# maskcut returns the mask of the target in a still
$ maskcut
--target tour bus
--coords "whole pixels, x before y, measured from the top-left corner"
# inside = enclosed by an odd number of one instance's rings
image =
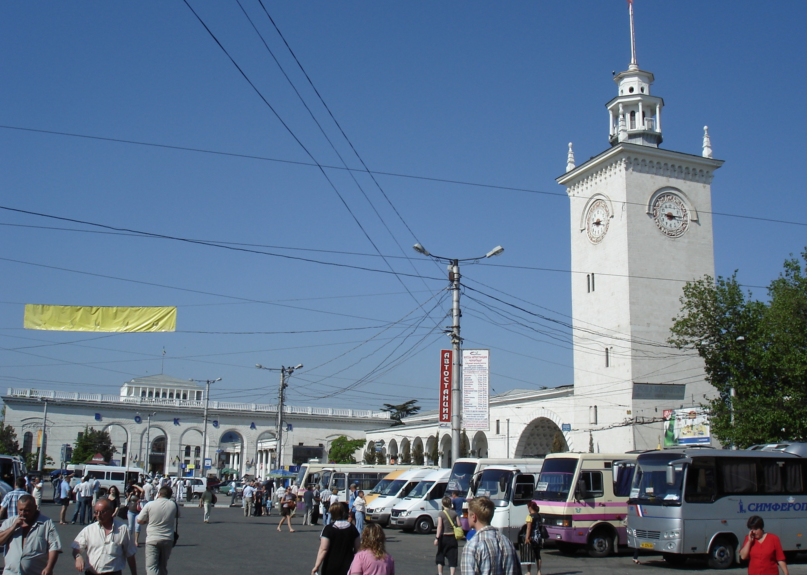
[[[436,525],[438,516],[442,509],[442,499],[445,494],[450,473],[450,469],[439,469],[433,471],[419,482],[410,493],[392,508],[390,520],[390,526],[398,527],[406,531],[414,530],[419,534],[429,534]],[[450,529],[447,524],[445,529]]]
[[[379,494],[371,506],[367,507],[366,516],[368,520],[384,526],[389,525],[392,508],[412,491],[420,481],[432,472],[435,468],[419,468],[409,470],[401,474],[398,478],[394,480],[383,490]]]
[[[400,475],[406,472],[408,470],[397,470],[389,473],[374,487],[370,491],[365,493],[365,501],[368,507],[394,480],[398,479]]]
[[[470,481],[467,499],[484,496],[493,502],[495,509],[490,525],[495,527],[512,541],[516,540],[520,529],[529,514],[526,504],[534,498],[536,485],[544,459],[510,459],[507,463],[489,464],[475,474]]]
[[[758,515],[764,519],[766,530],[778,535],[787,556],[805,549],[804,527],[807,520],[807,460],[785,451],[695,449],[691,448],[650,452],[639,455],[630,493],[627,532],[630,547],[661,552],[665,560],[673,564],[683,564],[689,556],[707,556],[710,567],[722,569],[731,567],[737,559],[737,552],[749,530],[746,525],[749,516]]]
[[[563,554],[573,554],[584,547],[591,557],[604,557],[616,552],[618,545],[627,545],[625,521],[627,516],[628,500],[637,454],[556,453],[547,455],[538,482],[534,498],[539,507],[549,538]]]
[[[69,464],[67,467],[68,471],[72,471],[74,475],[70,482],[71,488],[80,482],[83,477],[88,476],[93,480],[98,480],[100,485],[99,492],[99,496],[103,496],[107,494],[110,487],[114,486],[117,487],[120,493],[124,495],[126,485],[132,481],[137,481],[141,475],[145,473],[143,469],[135,467],[114,466],[90,464]]]
[[[479,472],[491,465],[504,464],[510,464],[518,462],[540,463],[544,459],[519,459],[497,458],[459,458],[454,462],[449,479],[447,490],[450,493],[457,491],[465,498],[469,492],[471,479]]]

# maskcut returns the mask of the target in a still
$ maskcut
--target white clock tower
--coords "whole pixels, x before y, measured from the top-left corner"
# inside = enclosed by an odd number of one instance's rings
[[[566,173],[556,180],[567,188],[571,209],[572,299],[574,323],[574,445],[589,445],[589,434],[599,452],[656,448],[663,439],[664,429],[663,410],[697,406],[715,391],[705,380],[702,362],[694,352],[680,352],[667,345],[673,318],[678,315],[684,282],[714,275],[711,185],[713,173],[724,162],[713,159],[706,127],[701,156],[661,149],[663,99],[650,94],[654,74],[641,70],[636,62],[632,4],[630,4],[631,60],[628,70],[614,76],[619,94],[608,103],[610,148],[577,167],[570,143]]]

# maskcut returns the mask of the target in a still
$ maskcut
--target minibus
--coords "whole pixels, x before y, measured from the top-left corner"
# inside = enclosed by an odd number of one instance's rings
[[[422,479],[409,494],[396,504],[391,511],[390,526],[398,527],[406,531],[415,531],[421,534],[429,534],[436,525],[438,516],[442,509],[442,499],[446,492],[450,471],[449,469],[440,469],[434,471]]]
[[[378,496],[371,505],[367,507],[366,516],[367,520],[385,526],[389,524],[392,509],[398,502],[409,494],[417,485],[420,481],[432,472],[435,468],[417,468],[402,473],[398,478],[393,480],[385,489],[379,492]]]

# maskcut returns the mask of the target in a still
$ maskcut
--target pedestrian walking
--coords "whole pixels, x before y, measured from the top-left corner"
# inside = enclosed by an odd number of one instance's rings
[[[98,498],[100,494],[100,481],[96,478],[91,478],[92,490],[92,510],[97,502]],[[90,520],[88,518],[88,523]]]
[[[454,526],[458,526],[458,516],[453,506],[452,498],[448,496],[444,496],[441,501],[442,505],[442,509],[438,516],[437,521],[436,534],[434,545],[438,548],[435,560],[437,565],[437,569],[438,575],[442,575],[446,561],[450,571],[450,575],[454,575],[458,562],[458,541],[455,535]]]
[[[244,511],[244,516],[248,517],[252,515],[252,510],[254,506],[255,489],[251,481],[244,487],[242,494],[243,499],[242,504]]]
[[[17,504],[20,498],[24,495],[29,495],[25,489],[25,477],[19,477],[14,481],[15,489],[7,493],[0,504],[0,517],[5,518],[13,518],[17,516],[18,512],[18,508]]]
[[[330,513],[330,509],[333,505],[338,503],[338,490],[334,487],[330,493],[326,492],[327,497],[323,496],[322,499],[323,505],[325,509],[324,516],[324,524],[327,525],[332,522],[332,518]]]
[[[180,516],[179,506],[171,498],[173,494],[170,486],[162,486],[159,491],[157,498],[143,507],[137,520],[139,524],[147,526],[146,550],[146,574],[151,575],[167,575],[167,566],[175,541],[176,525]]]
[[[70,502],[71,491],[69,482],[66,476],[62,475],[59,482],[59,500],[61,508],[60,513],[60,519],[59,523],[63,525],[67,524],[67,512]]]
[[[353,510],[355,521],[355,525],[360,534],[363,532],[365,519],[366,507],[366,502],[364,498],[364,491],[358,491],[353,503]]]
[[[395,575],[394,559],[385,551],[385,536],[383,528],[377,524],[372,524],[364,528],[361,535],[360,549],[355,555],[349,569],[349,575]]]
[[[113,514],[122,520],[126,521],[126,509],[127,508],[123,507],[123,517],[121,515],[122,504],[119,489],[115,486],[111,486],[108,493],[106,498],[110,500],[113,505],[114,509]]]
[[[217,501],[217,497],[212,491],[211,486],[207,483],[205,491],[200,498],[199,508],[204,507],[204,523],[210,523],[210,515],[211,509]]]
[[[288,521],[289,532],[294,532],[296,531],[292,528],[291,519],[293,513],[296,508],[296,496],[289,490],[287,490],[280,501],[281,520],[276,530],[280,532],[284,521]]]
[[[146,480],[143,486],[143,498],[145,501],[149,501],[153,500],[154,487],[150,481]]]
[[[303,495],[303,502],[305,506],[305,510],[303,522],[303,525],[312,525],[312,515],[315,506],[313,486],[309,485]]]
[[[315,565],[311,572],[312,575],[348,575],[355,554],[360,548],[360,536],[354,525],[348,521],[348,513],[343,505],[336,503],[329,508],[328,512],[333,522],[325,526],[320,537],[320,546],[318,551]]]
[[[740,560],[748,560],[748,575],[779,575],[779,569],[785,575],[789,575],[788,568],[782,546],[778,536],[764,531],[764,521],[760,516],[754,515],[748,519],[747,526],[750,530],[740,550]]]
[[[98,521],[82,529],[72,544],[73,554],[76,570],[84,573],[107,574],[122,573],[127,562],[132,575],[137,575],[136,557],[136,547],[126,524],[113,516],[112,504],[108,499],[102,498],[96,504],[94,508]]]
[[[74,487],[73,491],[76,497],[77,507],[72,519],[70,523],[75,524],[78,518],[80,524],[90,523],[92,519],[92,513],[93,483],[88,475],[83,477],[81,482]]]
[[[527,505],[529,513],[526,519],[526,523],[527,527],[525,535],[525,541],[530,547],[535,558],[537,575],[541,575],[542,564],[541,551],[543,544],[542,531],[546,528],[543,528],[543,520],[539,512],[540,508],[534,501],[530,501]],[[531,573],[531,565],[528,569],[528,575]],[[638,559],[634,562],[638,563]]]
[[[461,571],[462,575],[522,575],[519,557],[512,543],[494,527],[489,525],[494,511],[494,505],[488,497],[477,497],[468,502],[468,518],[470,527],[476,532],[473,538],[466,543],[462,556],[462,564]]]
[[[31,494],[34,498],[38,509],[41,508],[42,502],[42,492],[43,486],[41,478],[36,477],[32,479],[31,484],[32,489]]]
[[[51,520],[40,512],[33,497],[27,494],[20,497],[17,502],[17,514],[5,520],[0,527],[0,546],[6,546],[4,574],[15,575],[51,575],[61,550],[61,543],[56,529]]]
[[[142,503],[142,495],[143,491],[141,487],[132,482],[129,487],[125,505],[127,521],[127,526],[131,535],[134,536],[135,546],[139,548],[139,537],[141,526],[137,522],[137,518],[141,509]]]

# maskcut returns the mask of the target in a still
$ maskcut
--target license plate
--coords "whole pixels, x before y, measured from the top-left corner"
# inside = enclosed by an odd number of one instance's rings
[[[642,542],[640,545],[641,548],[645,548],[652,549],[654,548],[654,544],[650,542]]]

